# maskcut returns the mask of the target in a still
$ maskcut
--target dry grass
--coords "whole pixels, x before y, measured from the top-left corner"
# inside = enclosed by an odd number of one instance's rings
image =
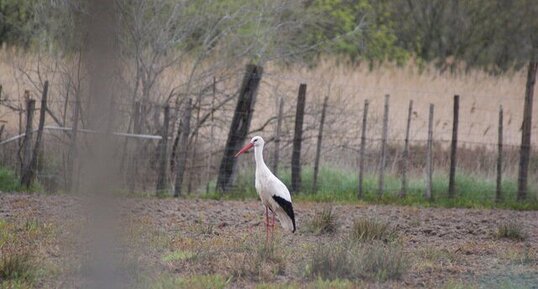
[[[363,242],[366,241],[378,240],[388,242],[395,240],[397,236],[395,230],[391,228],[389,224],[377,220],[362,218],[354,221],[351,231],[350,236],[352,240]]]
[[[332,207],[328,206],[318,210],[312,218],[306,225],[306,231],[310,232],[316,235],[327,234],[331,234],[337,232],[338,222],[338,218],[334,211]]]

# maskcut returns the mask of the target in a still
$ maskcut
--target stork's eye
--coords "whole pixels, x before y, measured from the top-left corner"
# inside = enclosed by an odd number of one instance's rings
[[[255,142],[259,139],[254,139],[253,142]]]

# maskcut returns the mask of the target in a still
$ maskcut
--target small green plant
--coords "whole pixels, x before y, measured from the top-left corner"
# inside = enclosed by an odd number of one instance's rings
[[[29,254],[25,252],[0,252],[0,280],[29,280],[32,278],[33,266],[31,262],[31,258]]]
[[[336,215],[331,207],[327,206],[319,211],[317,211],[312,219],[306,226],[307,231],[317,235],[324,234],[330,234],[336,232],[338,224]]]
[[[513,222],[506,222],[500,224],[497,229],[497,233],[496,234],[497,238],[503,238],[515,240],[520,241],[524,240],[528,237],[527,236],[523,228],[519,223]]]
[[[352,226],[350,236],[352,240],[359,241],[366,241],[379,240],[387,242],[392,241],[396,239],[396,232],[392,229],[388,223],[386,223],[370,219],[363,218],[361,219],[355,220]]]
[[[163,261],[168,262],[179,261],[188,260],[192,259],[196,257],[196,254],[190,251],[184,251],[178,250],[180,251],[175,251],[166,255],[163,257]]]

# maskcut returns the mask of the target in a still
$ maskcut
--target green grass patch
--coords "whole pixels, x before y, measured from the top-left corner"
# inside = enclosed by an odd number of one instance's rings
[[[13,171],[7,168],[0,166],[0,191],[3,192],[44,192],[44,188],[35,180],[29,188],[24,188],[26,187],[21,186],[19,179]]]
[[[361,202],[380,204],[392,204],[412,206],[433,207],[495,208],[502,208],[524,210],[538,210],[538,184],[529,183],[529,191],[528,200],[524,202],[516,202],[517,186],[517,180],[505,179],[502,184],[503,202],[495,203],[495,180],[468,173],[459,173],[456,177],[456,198],[448,198],[448,174],[438,172],[433,179],[432,192],[433,200],[427,200],[423,197],[425,188],[423,176],[410,176],[407,197],[400,197],[401,182],[399,176],[390,174],[385,177],[385,191],[381,197],[378,193],[378,177],[374,175],[366,175],[363,182],[364,194],[362,200],[357,199],[358,179],[358,172],[328,167],[322,167],[319,174],[317,191],[314,193],[312,189],[313,169],[307,167],[302,169],[302,180],[303,188],[301,192],[293,193],[294,200],[305,201],[353,203]],[[233,191],[223,194],[216,192],[214,183],[209,184],[210,191],[204,194],[202,198],[217,199],[247,199],[258,198],[254,183],[254,170],[238,174]],[[291,183],[291,173],[288,169],[280,172],[279,177],[289,188]]]
[[[19,191],[20,189],[20,182],[14,172],[6,168],[2,167],[0,167],[0,191],[7,192],[12,192]]]

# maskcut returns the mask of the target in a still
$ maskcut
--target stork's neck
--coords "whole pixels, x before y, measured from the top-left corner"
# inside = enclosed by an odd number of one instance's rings
[[[256,169],[259,170],[269,170],[264,161],[263,156],[263,146],[255,146],[254,148],[256,165]]]

